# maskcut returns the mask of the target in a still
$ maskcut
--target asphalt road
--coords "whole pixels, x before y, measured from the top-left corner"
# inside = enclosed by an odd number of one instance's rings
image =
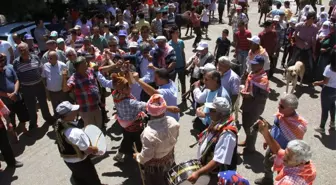
[[[6,185],[10,184],[17,185],[69,185],[70,172],[59,155],[56,145],[54,140],[55,136],[50,127],[43,123],[42,117],[39,111],[39,123],[40,127],[33,137],[21,136],[20,143],[12,145],[18,160],[24,162],[24,167],[15,170],[7,168],[4,172],[0,172],[0,185]],[[321,185],[331,185],[335,184],[334,168],[336,165],[336,139],[335,134],[329,134],[322,136],[314,131],[313,128],[318,126],[320,118],[320,105],[319,94],[322,88],[318,87],[309,87],[306,83],[302,87],[298,86],[296,94],[299,98],[299,104],[298,113],[302,115],[309,123],[305,139],[311,145],[313,152],[313,161],[317,169],[317,178],[314,184]],[[112,119],[108,124],[108,136],[105,137],[108,142],[108,150],[107,155],[94,160],[99,175],[103,183],[107,183],[111,185],[140,185],[139,171],[136,164],[130,159],[123,165],[116,165],[112,158],[115,154],[117,150],[122,137],[120,130],[116,124],[112,124],[116,120]],[[190,108],[190,102],[186,105],[180,105],[183,112],[180,122],[181,126],[179,139],[175,150],[177,163],[196,158],[196,148],[189,148],[190,143],[195,142],[195,138],[191,135],[192,123],[194,116],[194,112]],[[252,156],[240,156],[238,169],[239,173],[249,179],[252,184],[255,179],[262,176],[263,168],[262,162],[265,151],[262,148],[263,138],[259,134],[257,142],[257,149],[259,152]],[[273,90],[267,102],[263,117],[271,123],[273,120],[273,116],[276,112],[279,98],[285,91],[285,84],[282,79],[281,70],[279,70],[271,80],[271,87]],[[232,36],[231,29],[227,24],[212,24],[209,28],[209,38],[207,41],[210,47],[210,51],[214,50],[216,38],[221,35],[221,31],[226,28],[230,30],[230,37]],[[250,19],[249,28],[254,36],[262,30],[257,23],[259,16],[257,12],[257,2],[251,2],[249,13]],[[192,47],[193,38],[183,38],[185,41],[187,58],[193,54]],[[111,97],[108,97],[107,103],[110,119],[112,111],[113,104]],[[240,141],[244,139],[244,134],[241,130],[239,137]],[[2,162],[4,168],[6,164]],[[185,29],[182,33],[184,36]],[[294,11],[296,7],[292,7]],[[230,56],[234,55],[230,52]]]

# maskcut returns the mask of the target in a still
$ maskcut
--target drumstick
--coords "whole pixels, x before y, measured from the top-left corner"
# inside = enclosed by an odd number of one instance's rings
[[[94,146],[97,147],[98,143],[99,140],[102,134],[102,132],[101,132],[96,141]]]
[[[139,170],[140,170],[140,173],[142,181],[142,185],[145,185],[145,179],[142,172],[141,167],[139,162],[137,162]],[[135,143],[133,143],[133,149],[135,153],[138,153],[137,148]]]
[[[196,142],[188,146],[191,148],[192,148],[198,144],[199,142],[197,140]]]

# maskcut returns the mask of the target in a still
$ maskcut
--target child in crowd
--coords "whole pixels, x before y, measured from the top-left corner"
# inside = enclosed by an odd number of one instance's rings
[[[229,56],[230,49],[231,43],[231,42],[228,38],[229,33],[228,29],[224,29],[222,32],[222,36],[217,38],[216,42],[216,46],[214,52],[215,57],[216,55],[216,64],[219,57],[220,58],[222,56]]]
[[[206,37],[207,39],[208,37],[208,27],[210,19],[209,12],[209,5],[205,4],[207,5],[204,5],[201,15],[201,25],[202,31],[205,31]]]

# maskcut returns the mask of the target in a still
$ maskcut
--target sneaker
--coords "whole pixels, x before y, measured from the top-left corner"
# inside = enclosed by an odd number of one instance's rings
[[[15,164],[10,164],[7,166],[14,168],[18,168],[23,166],[23,163],[18,161],[15,161]]]
[[[273,179],[264,177],[260,178],[259,178],[254,181],[255,184],[260,185],[273,185]]]
[[[314,129],[317,133],[318,132],[322,134],[325,134],[325,129],[319,127]]]
[[[118,152],[113,158],[113,160],[117,161],[118,162],[124,162],[124,154]]]

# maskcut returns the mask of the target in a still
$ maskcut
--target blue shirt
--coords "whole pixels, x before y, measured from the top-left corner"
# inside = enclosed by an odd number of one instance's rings
[[[167,104],[167,106],[177,106],[177,89],[173,81],[171,80],[166,84],[159,87],[159,89],[157,91],[162,95],[165,100]],[[180,117],[179,113],[172,113],[167,111],[166,114],[166,116],[170,116],[174,118],[175,118],[176,121],[179,121],[179,117]]]
[[[11,64],[7,64],[9,65],[6,65],[3,72],[0,72],[0,91],[8,93],[13,93],[15,89],[15,83],[18,79],[17,80],[17,76]]]
[[[171,40],[168,43],[170,46],[174,48],[176,57],[176,70],[182,68],[186,67],[185,66],[185,63],[183,55],[184,47],[185,49],[184,42],[181,40],[179,38],[177,43],[176,43]]]
[[[221,84],[229,94],[230,96],[234,95],[238,95],[240,93],[239,90],[240,82],[240,78],[235,72],[230,69],[226,72],[224,74],[221,78]]]

